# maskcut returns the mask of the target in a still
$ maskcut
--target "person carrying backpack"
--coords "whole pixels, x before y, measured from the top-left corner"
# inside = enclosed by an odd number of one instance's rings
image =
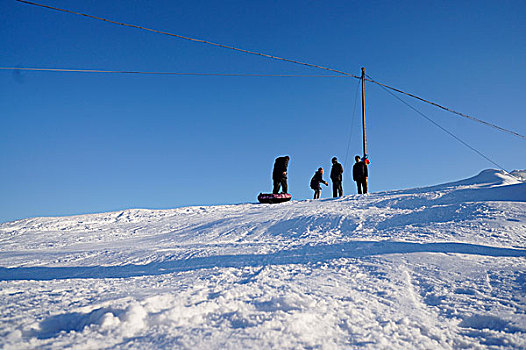
[[[353,179],[357,184],[358,194],[362,194],[362,189],[364,194],[368,193],[367,179],[368,177],[368,169],[365,160],[361,160],[360,156],[356,155],[355,160],[356,162],[353,167]]]
[[[320,199],[321,189],[320,183],[324,183],[327,187],[329,183],[324,180],[323,181],[323,177],[324,169],[320,167],[316,172],[312,178],[310,182],[310,186],[314,191],[314,199]]]

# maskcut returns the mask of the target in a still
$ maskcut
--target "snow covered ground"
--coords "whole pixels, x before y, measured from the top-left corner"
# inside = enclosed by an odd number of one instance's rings
[[[472,178],[438,186],[332,199],[297,201],[273,205],[249,204],[157,210],[128,210],[109,213],[53,218],[34,218],[0,224],[0,347],[6,349],[267,349],[460,349],[465,348],[526,349],[526,184],[517,179],[526,172],[515,172],[513,177],[494,170],[487,170]]]

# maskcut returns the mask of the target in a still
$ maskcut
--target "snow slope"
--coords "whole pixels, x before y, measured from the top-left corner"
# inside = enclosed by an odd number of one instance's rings
[[[460,349],[465,348],[526,349],[526,184],[520,180],[525,171],[514,172],[515,177],[493,170],[487,170],[470,179],[432,187],[322,200],[293,201],[276,205],[249,204],[164,210],[128,210],[110,213],[53,218],[30,218],[0,225],[0,347],[7,349],[222,349],[268,348],[283,349]]]

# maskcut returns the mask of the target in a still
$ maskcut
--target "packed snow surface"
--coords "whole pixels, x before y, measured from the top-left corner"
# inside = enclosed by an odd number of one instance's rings
[[[526,185],[523,171],[514,172],[513,176],[493,170],[487,170],[472,178],[438,186],[332,199],[297,201],[272,205],[250,204],[158,210],[127,210],[109,213],[53,218],[30,218],[0,225],[0,348],[9,349],[446,349],[526,349]]]

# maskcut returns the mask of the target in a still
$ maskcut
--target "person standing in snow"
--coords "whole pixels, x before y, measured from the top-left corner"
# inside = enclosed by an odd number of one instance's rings
[[[323,177],[324,169],[320,167],[316,172],[312,178],[310,183],[310,187],[314,190],[314,199],[320,199],[321,189],[320,183],[324,183],[327,187],[329,183],[324,180],[323,181]]]
[[[286,156],[276,158],[274,165],[272,178],[273,180],[273,194],[278,194],[281,186],[283,193],[288,193],[287,178],[287,169],[290,158],[288,155]]]
[[[337,162],[337,158],[333,156],[332,161],[332,166],[330,176],[333,186],[333,198],[340,197],[343,195],[342,181],[343,177],[343,166],[339,163]]]
[[[367,166],[364,161],[360,160],[362,159],[358,155],[354,157],[356,162],[353,167],[353,180],[356,181],[358,190],[358,194],[362,194],[362,188],[364,194],[368,193],[367,183],[368,175],[368,170]]]

